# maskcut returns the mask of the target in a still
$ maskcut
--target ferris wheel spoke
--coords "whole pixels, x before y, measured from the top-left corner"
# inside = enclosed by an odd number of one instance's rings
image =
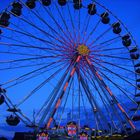
[[[5,28],[12,31],[13,31],[26,36],[36,39],[39,41],[43,42],[43,43],[48,45],[48,44],[52,47],[57,45],[52,43],[52,42],[45,40],[41,38],[39,38],[31,34],[19,31],[8,27]],[[3,26],[0,25],[2,28]],[[59,45],[58,45],[59,47],[61,46]]]
[[[16,16],[18,18],[29,25],[33,27],[42,33],[46,36],[47,36],[61,43],[66,45],[67,47],[68,45],[66,43],[58,38],[55,37],[55,35],[52,35],[39,27],[30,21],[29,21],[22,17]],[[23,28],[17,27],[13,22],[12,25],[13,25],[18,28],[20,28],[24,33],[25,31],[26,30],[21,29]],[[10,14],[14,15],[15,14],[9,11]],[[32,34],[26,31],[26,34],[27,33],[31,35]],[[38,37],[36,36],[36,38],[40,38]],[[59,44],[58,46],[60,46]],[[19,32],[18,31],[18,33],[19,33]],[[32,35],[33,37],[33,34]],[[47,41],[47,40],[46,39],[46,41]]]
[[[27,121],[31,123],[32,123],[30,119],[24,116],[20,113],[13,113],[17,116],[18,116],[19,119],[26,125],[27,125]],[[23,117],[23,118],[22,119],[22,117]]]
[[[11,81],[9,81],[6,84],[9,82],[10,83],[10,82],[16,82],[6,87],[6,89],[16,86],[22,83],[26,82],[36,77],[41,76],[41,74],[44,74],[49,71],[50,69],[49,70],[45,70],[40,72],[42,72],[34,73],[30,77],[29,76],[28,77],[27,76],[24,78],[23,76],[22,78],[19,78],[19,77],[17,78],[17,79],[14,79],[14,80],[13,79]],[[51,69],[54,69],[54,68],[51,68]],[[59,66],[59,65],[58,65]],[[18,78],[19,78],[19,79]]]
[[[125,131],[126,129],[123,123],[123,120],[118,113],[118,111],[116,111],[116,109],[114,105],[116,104],[113,103],[112,105],[111,102],[112,102],[106,94],[106,90],[105,92],[103,85],[96,79],[97,83],[98,83],[101,90],[104,94],[105,97],[110,105],[109,104],[109,108],[110,106],[116,117],[117,117],[121,124]],[[88,80],[91,81],[91,78]],[[91,77],[93,77],[92,74]],[[118,126],[119,128],[119,125]]]
[[[77,39],[76,35],[76,31],[74,23],[71,12],[70,13],[70,9],[69,5],[67,5],[68,11],[70,18],[71,23],[72,25],[74,36],[74,40]],[[75,41],[74,44],[75,46]]]
[[[117,126],[115,124],[115,122],[114,122],[109,110],[107,107],[107,105],[106,100],[105,102],[103,95],[102,97],[102,93],[101,95],[100,93],[93,79],[92,80],[93,75],[90,74],[87,67],[86,68],[86,73],[89,73],[87,74],[89,75],[86,74],[85,77],[87,77],[87,81],[89,82],[90,81],[94,87],[95,89],[95,91],[97,91],[100,97],[101,101],[102,101],[105,108],[112,123],[115,129]],[[90,75],[90,79],[89,76],[87,76]]]
[[[121,127],[119,126],[121,125],[124,130],[126,131],[126,128],[123,122],[123,118],[122,117],[120,113],[119,115],[119,112],[115,105],[114,100],[109,99],[109,98],[106,93],[106,92],[103,87],[104,86],[100,86],[100,88],[102,91],[102,92],[107,100],[109,105],[109,107],[111,110],[113,114],[114,116],[115,114],[115,116],[118,120],[119,121],[118,126],[116,123],[117,127]],[[100,84],[99,81],[98,84]],[[116,131],[116,130],[115,129],[115,131]],[[120,123],[120,124],[119,124],[119,123]]]
[[[63,46],[49,41],[36,36],[24,30],[19,27],[17,28],[21,30],[20,31],[18,30],[7,27],[5,28],[11,31],[14,31],[16,33],[21,34],[25,36],[32,37],[30,38],[36,39],[41,42],[43,42],[43,43],[48,45],[54,48],[55,50],[56,48],[54,46],[60,47],[64,49],[67,49]],[[3,26],[0,25],[2,28]],[[44,32],[46,31],[42,31]],[[57,38],[56,40],[58,40]],[[13,25],[14,25],[14,24],[13,23]],[[45,34],[46,33],[44,33],[44,34]],[[49,37],[50,37],[50,36],[49,35]],[[62,42],[61,41],[61,43],[62,43]],[[61,50],[62,50],[62,49],[61,48]]]
[[[80,38],[81,40],[81,33],[80,35],[81,27],[81,23],[80,25],[81,21],[81,10],[79,10],[78,13],[78,41],[79,45],[81,42]]]
[[[57,96],[58,97],[53,106],[53,109],[47,119],[46,124],[46,128],[49,128],[51,123],[53,119],[53,117],[58,108],[61,103],[61,101],[63,97],[68,86],[69,82],[73,76],[75,72],[75,65],[77,65],[77,64],[80,60],[80,56],[79,56],[76,58],[75,59],[72,64],[71,63],[68,69],[67,69],[62,78],[60,82],[58,82],[58,85],[54,89],[53,94],[54,92],[54,97],[50,99],[49,103],[46,108],[39,122],[39,126],[40,126],[46,117],[46,115],[48,112],[48,111],[52,105],[54,101],[55,97],[56,99],[56,95],[59,90],[59,87],[61,87],[64,81],[65,78],[66,80],[66,81],[64,86],[62,90],[59,94],[59,96]],[[67,75],[69,71],[73,64],[74,66],[70,74],[67,78],[68,79],[66,79],[66,75]]]
[[[63,99],[64,100],[64,104],[62,108],[62,112],[59,118],[58,126],[57,130],[58,129],[61,123],[62,119],[62,117],[66,108],[66,103],[67,105],[68,98],[70,94],[71,86],[72,86],[73,78],[72,79],[70,82],[70,86],[68,88],[67,94],[65,98],[67,98],[65,100]]]
[[[37,119],[41,113],[42,112],[44,111],[42,110],[47,110],[48,113],[48,110],[52,104],[54,100],[54,98],[58,95],[56,95],[58,90],[62,85],[62,84],[66,77],[66,73],[67,74],[70,67],[68,67],[66,71],[65,71],[63,75],[57,83],[57,84],[51,93],[50,95],[49,93],[49,96],[40,109],[37,113],[36,116]],[[39,125],[40,127],[40,125],[44,119],[44,115],[41,116],[43,116],[40,120]],[[47,109],[44,108],[47,107]],[[42,113],[45,114],[47,113]]]
[[[135,73],[135,72],[131,70],[126,68],[126,67],[130,68],[134,68],[133,65],[129,64],[122,64],[124,63],[120,64],[116,62],[112,63],[112,61],[109,61],[105,60],[93,57],[88,57],[92,60],[90,61],[95,61],[102,64],[102,63],[105,64],[103,63],[108,63],[109,62],[109,66],[110,65],[114,64],[114,68],[115,66],[118,67],[116,66],[122,67],[123,70],[124,66],[125,66],[126,71],[128,71],[134,73]]]
[[[118,36],[113,38],[112,38],[105,41],[98,43],[100,44],[95,44],[92,46],[90,47],[92,48],[101,47],[103,47],[101,46],[106,44],[108,45],[112,45],[113,43],[117,43],[119,41],[117,40],[118,38],[120,42],[120,36]],[[110,43],[108,44],[106,43]]]
[[[57,76],[59,72],[63,70],[61,69],[63,69],[67,66],[65,64],[64,66],[56,71],[47,78],[36,87],[23,99],[21,101],[20,100],[18,104],[16,104],[16,107],[20,106],[22,104],[26,101],[28,100],[26,99],[28,99],[39,90],[44,86],[51,80],[52,80],[52,78],[56,77],[56,74]]]
[[[103,99],[103,98],[98,89],[92,77],[94,76],[88,71],[88,67],[86,71],[90,76],[90,79],[87,74],[86,76],[89,83],[89,80],[91,82],[93,87],[94,87],[95,91],[97,91],[102,101]],[[103,102],[105,103],[105,99]],[[106,105],[105,104],[105,106],[106,106]]]
[[[130,95],[134,95],[134,93],[130,93],[132,92],[126,90],[125,88],[114,82],[112,81],[114,80],[110,80],[112,79],[108,77],[105,73],[100,70],[99,71],[102,75],[102,76],[112,83],[114,86],[115,84],[115,87],[121,91],[128,99],[129,97],[129,101],[130,100],[135,104],[137,104],[135,100],[134,102],[134,99],[128,95],[129,92]]]
[[[10,108],[13,108],[19,111],[16,113],[15,111],[14,114],[17,115],[18,117],[20,117],[20,120],[22,120],[23,123],[25,124],[27,124],[27,121],[32,123],[31,120],[22,113],[21,110],[16,109],[15,105],[13,105],[13,104],[9,98],[6,94],[3,95],[6,97],[6,101],[5,102],[10,110]],[[18,116],[21,115],[22,117]],[[26,121],[24,119],[26,119]],[[9,101],[7,102],[7,101]],[[24,117],[22,118],[22,117]],[[23,118],[25,118],[23,119]],[[9,103],[8,102],[9,102]]]
[[[76,33],[75,38],[75,45],[78,45],[79,41],[78,43],[79,40],[78,39],[79,35],[78,37],[79,33],[78,28],[78,22],[79,24],[77,14],[78,11],[75,9],[74,9],[73,13],[74,17],[73,15],[74,18],[73,18],[75,25],[75,35]]]
[[[73,42],[69,36],[65,33],[61,26],[56,20],[53,16],[53,13],[52,15],[51,11],[49,7],[49,12],[47,8],[44,8],[46,12],[54,22],[57,26],[58,28],[59,29],[60,29],[64,36],[68,39],[70,39],[68,40],[72,43]]]
[[[38,57],[26,58],[13,60],[4,60],[0,61],[1,64],[10,63],[19,62],[22,61],[20,62],[25,61],[29,61],[41,59],[46,58],[44,59],[50,58],[54,58],[59,57],[59,55],[57,56],[44,56]]]
[[[92,30],[84,41],[84,44],[86,44],[89,39],[94,33],[98,27],[101,21],[101,20],[102,19],[98,20],[95,26]]]
[[[47,125],[46,128],[49,128],[52,121],[52,119],[56,111],[61,103],[61,101],[65,93],[68,86],[69,82],[73,76],[75,72],[76,68],[76,66],[80,60],[81,58],[80,54],[76,59],[74,63],[74,66],[68,78],[62,91],[60,95],[60,97],[55,104],[55,107],[52,112],[51,115],[47,121]]]
[[[113,111],[115,116],[117,117],[125,131],[125,125],[124,127],[123,121],[119,114],[118,113],[115,108],[114,103],[112,105],[111,101],[112,102],[106,94],[106,90],[105,92],[103,85],[96,79],[97,82],[101,90],[108,102],[109,106],[109,109],[111,106],[112,111]],[[92,74],[91,77],[93,77]],[[90,78],[89,80],[91,80]]]
[[[67,43],[67,46],[70,46],[69,42],[67,42],[67,40],[62,36],[54,29],[46,22],[47,21],[43,19],[37,10],[36,11],[36,12],[31,10],[32,13],[41,21],[46,25],[47,25],[47,26],[52,32],[52,33],[58,34],[56,35],[59,36],[60,39],[61,37],[64,41],[63,43],[62,40],[58,40],[58,38],[59,37],[56,38],[59,42],[64,44],[65,42],[65,46]],[[56,36],[53,34],[53,38]],[[27,6],[26,7],[29,9]],[[24,3],[24,5],[25,5],[25,4]],[[51,36],[52,36],[52,35],[51,34]]]
[[[16,52],[4,51],[0,51],[0,54],[8,54],[17,55],[21,56],[19,55],[24,56],[38,56],[43,57],[44,55],[37,54],[35,55],[36,54],[24,53],[18,52],[14,51]]]
[[[100,59],[94,57],[94,59],[91,59],[92,61],[95,62],[95,60],[98,60],[100,62],[101,65],[103,63],[103,64],[107,64],[121,69],[131,73],[130,72],[134,74],[136,74],[136,72],[126,68],[128,68],[122,67],[124,65],[116,64],[112,62],[110,62]],[[95,59],[95,60],[94,59]]]
[[[131,83],[132,84],[131,81],[135,83],[136,83],[136,81],[128,77],[124,76],[118,74],[118,76],[123,77],[121,78],[125,78],[120,80],[123,80],[124,83],[127,84],[125,83],[130,84]],[[110,73],[109,71],[101,68],[100,69],[105,72]],[[127,82],[123,79],[128,79]],[[136,87],[136,85],[135,87],[133,83],[133,86],[135,89]],[[132,86],[132,85],[131,85],[131,86]]]
[[[18,43],[22,43],[26,45],[19,44],[15,44],[11,43],[10,44],[5,42],[0,42],[0,45],[4,46],[3,45],[10,47],[14,48],[12,47],[23,48],[36,49],[41,50],[47,53],[48,53],[48,52],[53,54],[58,55],[58,53],[63,52],[61,53],[65,52],[65,53],[69,50],[65,51],[61,49],[57,49],[45,47],[42,47],[34,45],[28,44],[29,43],[20,42]],[[17,41],[18,40],[7,38],[11,40]]]
[[[81,34],[83,34],[82,41],[83,43],[86,36],[88,28],[90,21],[91,17],[87,14],[85,17],[84,21],[86,21],[86,19],[88,16],[87,22],[85,23],[85,27],[84,25],[82,30],[81,28]]]
[[[84,41],[85,38],[86,38],[87,32],[88,31],[88,26],[89,26],[90,20],[91,19],[91,16],[88,13],[86,15],[84,21],[85,22],[87,17],[88,17],[87,22],[85,23],[85,25],[82,30],[82,29],[81,34],[85,34],[83,36],[82,42],[84,42],[84,44],[86,44],[86,40]],[[92,33],[94,32],[93,30],[95,29],[92,30],[93,32],[89,34],[87,38],[87,41]],[[94,4],[94,2],[91,3]],[[95,27],[98,26],[96,25]],[[84,28],[84,27],[86,27]],[[95,30],[96,30],[96,29]]]
[[[97,78],[97,80],[101,82],[104,86],[104,87],[107,91],[109,94],[113,99],[118,107],[122,113],[122,115],[123,113],[126,118],[128,122],[133,129],[134,130],[136,130],[136,128],[127,114],[120,104],[117,100],[115,96],[114,96],[112,92],[109,88],[105,83],[98,73],[92,65],[92,64],[88,59],[87,57],[87,62],[91,70]]]
[[[113,28],[111,27],[108,28],[108,29],[101,34],[93,41],[88,45],[90,47],[94,44],[104,36]]]
[[[124,60],[128,61],[128,60],[132,61],[132,59],[124,57],[115,56],[103,54],[98,54],[92,53],[91,57],[92,57],[96,56],[101,57],[114,58],[115,60],[115,58]]]
[[[106,67],[102,65],[100,65],[101,67],[110,73],[116,76],[127,83],[136,88],[138,87],[132,83],[131,82],[127,80],[128,79],[128,76],[127,79],[126,78],[126,77],[123,76],[119,74],[114,72]],[[94,61],[98,66],[99,64]],[[131,78],[131,80],[132,80],[132,79]]]
[[[8,83],[14,82],[20,79],[25,77],[34,73],[42,70],[48,68],[48,67],[53,65],[59,62],[61,62],[60,59],[59,61],[53,62],[52,62],[49,64],[34,70],[27,73],[18,77],[19,78],[15,78],[10,80],[9,81],[2,84],[1,83],[2,87],[4,85],[10,84]]]
[[[96,52],[96,50],[98,51],[103,51],[103,52],[109,51],[109,50],[112,50],[112,51],[118,51],[118,50],[124,49],[124,47],[116,47],[116,48],[114,48],[112,47],[113,46],[113,43],[115,45],[114,43],[117,43],[118,42],[118,40],[115,41],[114,42],[109,43],[105,45],[96,45],[92,47],[96,49],[95,51]],[[106,48],[106,47],[112,47],[112,48]],[[97,47],[97,50],[96,47]]]
[[[136,82],[135,80],[127,76],[123,76],[119,74],[117,75],[123,78],[128,79],[129,82]],[[100,70],[101,70],[108,73],[109,74],[111,73],[107,70],[103,68],[100,68]],[[122,81],[125,82],[126,82],[126,81]],[[127,82],[127,83],[128,83],[128,82]]]
[[[56,10],[57,8],[58,13],[61,18],[64,25],[66,29],[66,30],[70,36],[72,43],[75,43],[73,42],[74,38],[72,36],[71,32],[70,32],[67,24],[64,18],[57,5],[58,4],[55,4]],[[64,14],[63,10],[63,6],[62,9],[62,11]]]
[[[90,124],[89,119],[88,113],[86,105],[84,98],[84,96],[82,92],[81,93],[81,101],[82,103],[80,104],[83,104],[83,108],[84,108],[85,115],[87,122],[87,124]]]
[[[22,45],[25,44],[23,45],[28,45],[30,49],[31,47],[32,45],[22,41],[17,40],[13,38],[7,36],[1,35],[1,38],[2,36],[5,40],[6,39],[13,41],[14,41],[18,42],[15,44],[10,44],[6,42],[0,42],[0,45],[15,46],[19,46],[18,47],[22,46],[23,47]],[[40,47],[36,47],[34,48],[39,48]],[[22,43],[20,44],[16,44],[18,43]],[[32,47],[33,48],[35,47]]]
[[[59,82],[58,81],[57,85],[53,90],[52,94],[49,94],[52,96],[46,100],[44,104],[39,111],[37,115],[38,117],[39,113],[40,115],[42,111],[43,116],[42,114],[41,117],[40,116],[38,125],[40,128],[41,125],[44,121],[48,115],[48,112],[51,110],[49,109],[53,107],[52,106],[54,103],[55,98],[58,96],[57,93],[58,92],[60,87],[61,87],[63,82],[62,79],[64,80],[65,79],[64,75]],[[39,129],[35,130],[38,131],[38,130]],[[65,75],[66,77],[66,72]],[[52,119],[53,121],[53,118]]]
[[[28,122],[34,125],[32,121],[24,114],[20,111],[19,114],[25,119],[27,120],[25,121],[23,119],[23,122],[27,125],[29,125],[25,122],[27,121]],[[21,119],[22,119],[22,118],[21,117]]]
[[[112,48],[108,48],[104,49],[106,46],[101,46],[103,47],[99,49],[99,48],[93,51],[96,52],[103,52],[101,53],[106,52],[111,52],[115,51],[122,50],[125,48],[123,47]]]
[[[0,68],[0,71],[7,70],[12,69],[10,70],[17,69],[24,68],[28,67],[26,68],[30,67],[34,67],[48,64],[49,63],[40,63],[36,64],[32,64],[30,65],[28,64],[27,66],[27,64],[19,66],[11,66],[3,68]]]
[[[62,43],[64,44],[65,43],[66,46],[70,46],[70,42],[69,44],[68,40],[65,39],[64,36],[63,36],[60,34],[54,29],[42,18],[41,17],[37,11],[36,10],[36,14],[34,11],[32,11],[39,19],[49,27],[52,32],[53,33],[57,34],[57,37],[62,38],[62,40],[59,41],[62,45]],[[64,42],[63,42],[61,41],[64,40]],[[55,36],[54,34],[52,35]]]
[[[104,129],[102,124],[105,123],[106,125],[107,121],[105,121],[106,119],[104,115],[102,113],[97,104],[97,102],[95,102],[95,100],[92,96],[89,88],[86,81],[86,83],[85,83],[83,78],[81,78],[82,81],[81,82],[85,92],[88,98],[88,100],[89,100],[93,110],[95,120],[96,124],[96,126],[98,129],[99,131],[99,126],[100,124],[100,128],[104,131],[106,129]],[[102,119],[103,123],[101,123],[100,119],[101,121]]]
[[[93,79],[92,78],[92,82],[95,88],[98,93],[103,104],[109,117],[112,124],[113,127],[114,125],[114,129],[117,129],[117,127],[114,121],[113,122],[113,117],[111,115],[109,108],[107,106],[108,104],[98,89],[98,88],[95,83]]]
[[[102,120],[104,122],[104,126],[105,124],[108,129],[107,121],[108,122],[106,119],[106,118],[99,107],[97,103],[92,95],[88,86],[84,81],[82,77],[81,78],[81,74],[80,76],[81,82],[83,87],[85,91],[87,96],[88,96],[89,100],[92,100],[94,105],[93,109],[94,113],[94,115],[99,115]],[[99,124],[102,125],[102,124],[103,123]]]
[[[80,75],[80,81],[85,93],[91,106],[94,115],[95,123],[96,123],[96,128],[98,128],[98,123],[96,119],[96,115],[95,114],[96,114],[96,106],[93,103],[86,89],[85,84],[83,78],[82,78],[82,75]],[[99,130],[99,129],[98,130]]]
[[[77,74],[78,88],[78,132],[80,132],[81,124],[80,120],[81,122],[81,114],[80,116],[81,112],[81,91],[82,93],[81,89],[80,78],[80,70],[77,69]]]
[[[122,56],[120,55],[126,55],[130,56],[130,52],[126,51],[125,53],[124,49],[122,53],[122,50],[117,52],[113,52],[113,50],[111,51],[112,52],[111,55],[117,56],[115,55],[119,56],[118,55]],[[106,51],[105,55],[108,55],[108,53],[110,54],[111,53],[109,52],[107,52]],[[102,51],[94,51],[96,52],[100,52]],[[123,49],[123,48],[122,47],[122,49]],[[114,48],[114,50],[115,50],[115,49]],[[103,53],[104,52],[102,52],[102,53]]]
[[[42,106],[38,112],[36,116],[36,118],[40,115],[44,108],[45,110],[44,114],[43,112],[44,116],[43,114],[40,120],[39,125],[39,127],[42,122],[43,121],[44,121],[46,115],[46,111],[48,114],[48,110],[51,108],[49,107],[53,104],[55,97],[56,99],[57,93],[62,85],[64,80],[66,79],[66,75],[67,75],[71,66],[71,64],[66,70],[63,75],[57,83],[57,84],[47,99]],[[46,106],[46,110],[45,108]]]
[[[64,49],[65,49],[67,48],[63,46],[65,45],[66,47],[66,44],[62,43],[62,41],[57,38],[55,38],[55,42],[53,39],[52,41],[52,37],[48,36],[48,40],[39,38],[40,37],[35,36],[32,34],[26,31],[21,28],[16,26],[17,25],[13,25],[15,26],[19,29],[21,29],[19,30],[23,32],[18,32],[18,30],[15,30],[15,32],[20,34],[20,33],[26,36],[28,36],[32,39],[38,39],[39,41],[44,43],[44,42],[49,44],[49,46],[51,46],[54,51],[56,49],[57,51],[58,47],[62,48],[61,51]],[[57,40],[60,44],[61,42],[61,45],[57,43],[56,42]],[[70,50],[69,48],[68,50]],[[27,35],[28,34],[30,35]],[[57,47],[54,47],[55,46]]]

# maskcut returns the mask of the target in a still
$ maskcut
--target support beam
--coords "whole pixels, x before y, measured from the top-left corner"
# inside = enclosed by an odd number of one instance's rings
[[[53,119],[53,117],[55,114],[55,113],[60,105],[61,103],[61,101],[69,84],[70,79],[72,78],[75,72],[76,68],[77,65],[81,58],[81,56],[79,55],[76,60],[74,64],[74,66],[65,84],[62,92],[61,93],[59,98],[55,104],[55,107],[52,112],[50,117],[49,118],[47,122],[46,128],[49,129],[50,126]]]
[[[93,112],[94,112],[95,122],[98,121],[96,122],[100,123],[100,127],[101,125],[103,132],[105,130],[103,124],[102,126],[101,120],[104,121],[104,125],[105,123],[108,128],[109,131],[109,127],[108,126],[106,117],[104,115],[98,105],[92,94],[91,94],[89,86],[86,84],[81,74],[80,77],[80,81],[84,90],[89,101],[91,105]],[[99,117],[100,115],[100,119]]]
[[[88,65],[90,69],[96,77],[99,82],[101,82],[101,83],[103,86],[107,91],[112,98],[113,99],[120,110],[124,115],[126,118],[128,122],[134,131],[135,129],[136,131],[136,128],[132,122],[130,118],[127,114],[123,108],[117,100],[115,96],[108,86],[106,84],[98,72],[94,67],[94,66],[88,58],[86,56],[86,60]]]

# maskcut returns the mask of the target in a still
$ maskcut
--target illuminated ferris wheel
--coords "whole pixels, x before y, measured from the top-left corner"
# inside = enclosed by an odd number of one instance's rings
[[[63,126],[76,124],[79,134],[80,134],[83,127],[94,128],[97,135],[101,129],[102,135],[112,134],[116,132],[123,132],[127,134],[128,127],[132,133],[136,131],[135,122],[140,119],[139,113],[140,93],[139,95],[140,85],[140,76],[139,49],[133,37],[126,27],[114,14],[101,4],[94,0],[14,0],[0,15],[0,73],[1,77],[0,82],[0,104],[7,104],[8,116],[5,121],[10,125],[16,126],[21,122],[37,131],[43,128],[49,131],[53,126],[57,124],[57,128]],[[31,116],[34,111],[34,117]]]

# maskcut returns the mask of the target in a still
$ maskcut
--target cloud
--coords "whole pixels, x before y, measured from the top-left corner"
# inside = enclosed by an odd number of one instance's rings
[[[1,129],[0,130],[0,137],[2,137],[2,136],[7,138],[11,138],[12,140],[12,136],[13,137],[15,132],[13,131],[9,131]]]

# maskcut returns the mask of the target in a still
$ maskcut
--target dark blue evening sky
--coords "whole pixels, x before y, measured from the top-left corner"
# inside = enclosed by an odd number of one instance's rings
[[[140,42],[140,1],[138,0],[96,0],[101,3],[114,13],[127,27],[134,37],[134,38],[139,46]],[[0,136],[12,136],[14,131],[18,131],[16,130],[19,128],[11,130],[13,128],[7,128],[9,127],[4,125],[5,119],[5,113],[3,113],[5,106],[0,107]],[[9,3],[13,1],[14,0],[0,0],[0,11],[4,10],[9,4]]]

